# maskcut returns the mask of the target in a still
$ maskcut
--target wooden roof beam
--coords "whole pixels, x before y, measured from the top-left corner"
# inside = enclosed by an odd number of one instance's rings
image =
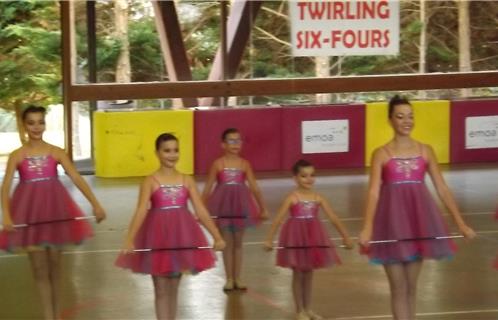
[[[118,84],[114,83],[84,84],[76,84],[71,87],[72,99],[76,101],[122,99],[151,99],[189,97],[193,98],[211,96],[215,97],[234,96],[280,95],[301,94],[359,92],[448,89],[488,87],[498,87],[498,71],[484,71],[480,72],[428,74],[383,75],[318,78],[259,79],[212,81],[190,81]]]

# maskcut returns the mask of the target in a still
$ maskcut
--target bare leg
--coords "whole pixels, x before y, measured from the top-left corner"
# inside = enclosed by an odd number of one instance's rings
[[[422,266],[422,260],[412,262],[405,264],[405,276],[407,280],[408,286],[408,303],[410,319],[413,320],[415,319],[416,311],[416,305],[417,283],[418,279]]]
[[[234,263],[233,265],[234,257],[234,233],[229,230],[221,230],[224,239],[226,243],[226,247],[223,251],[223,259],[225,270],[227,282],[224,288],[225,290],[229,290],[233,289],[233,285]]]
[[[233,278],[235,280],[235,284],[236,288],[241,289],[246,289],[246,285],[241,282],[240,277],[242,267],[243,253],[242,247],[242,243],[244,232],[244,230],[237,230],[233,235],[234,242],[233,249],[233,265],[234,269]]]
[[[52,291],[53,310],[56,316],[58,316],[60,308],[60,299],[61,295],[60,293],[61,287],[60,289],[61,272],[62,274],[61,265],[61,257],[62,255],[60,250],[54,249],[48,249],[49,263],[49,274]]]
[[[40,295],[44,316],[45,319],[50,320],[56,319],[56,313],[54,299],[54,294],[51,281],[51,277],[50,262],[49,254],[47,250],[39,250],[35,251],[32,251],[28,253],[34,277],[34,279]]]
[[[311,302],[312,284],[313,275],[313,271],[309,270],[311,271],[307,271],[303,272],[303,307],[306,311],[310,309]]]
[[[300,313],[304,310],[303,305],[303,282],[304,276],[303,272],[293,269],[293,274],[292,285],[294,300],[296,308],[296,313]]]
[[[178,289],[181,278],[182,277],[152,276],[154,287],[155,296],[155,300],[156,318],[159,320],[174,320],[176,316],[177,303],[177,299]]]
[[[383,265],[388,278],[390,287],[391,295],[391,307],[393,315],[394,320],[409,320],[410,314],[409,316],[408,292],[408,285],[405,274],[404,265],[401,263],[397,263],[393,264],[389,264]]]
[[[178,296],[178,290],[181,278],[181,276],[178,277],[168,278],[169,300],[169,311],[170,319],[174,320],[175,319],[176,319],[177,308]]]

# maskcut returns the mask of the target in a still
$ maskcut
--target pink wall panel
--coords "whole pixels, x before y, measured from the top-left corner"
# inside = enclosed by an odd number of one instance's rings
[[[451,101],[450,118],[450,162],[454,163],[498,161],[498,148],[474,149],[465,149],[465,119],[468,117],[494,115],[498,116],[498,100],[472,100],[467,101]]]
[[[282,115],[282,170],[289,170],[297,159],[302,158],[312,162],[316,168],[322,169],[326,169],[342,167],[363,167],[365,159],[365,105],[341,105],[319,106],[293,107],[284,107]],[[301,154],[301,121],[320,120],[335,120],[338,119],[349,119],[349,152],[333,153],[305,154]]]
[[[209,169],[213,160],[222,155],[221,142],[221,134],[226,128],[233,127],[237,128],[241,132],[243,140],[242,152],[241,156],[249,160],[255,171],[271,171],[280,170],[281,160],[281,108],[245,108],[241,109],[228,109],[198,110],[194,112],[195,162],[195,174],[205,174]]]

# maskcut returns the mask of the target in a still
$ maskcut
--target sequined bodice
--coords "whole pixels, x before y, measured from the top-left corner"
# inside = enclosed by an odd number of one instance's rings
[[[21,181],[25,182],[34,181],[45,180],[57,177],[57,162],[50,154],[45,156],[37,156],[25,157],[18,166],[18,169]]]
[[[218,179],[218,183],[229,184],[240,184],[244,183],[246,176],[244,171],[240,169],[236,168],[224,168],[223,170],[218,172],[217,179]]]
[[[403,183],[422,183],[424,180],[424,176],[427,168],[427,164],[425,159],[421,156],[409,158],[399,158],[393,157],[384,165],[382,175],[382,179],[384,183],[392,183],[396,184]]]
[[[310,218],[314,218],[317,216],[319,208],[319,203],[316,201],[311,201],[299,200],[299,201],[292,205],[291,204],[290,211],[290,216],[293,218],[299,218],[303,219]]]
[[[186,206],[189,196],[188,189],[183,185],[162,185],[157,189],[155,190],[151,196],[151,207],[157,209],[177,208]]]

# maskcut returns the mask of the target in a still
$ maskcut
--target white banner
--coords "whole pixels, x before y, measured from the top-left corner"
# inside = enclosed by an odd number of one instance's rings
[[[467,117],[465,120],[465,149],[471,149],[498,148],[498,116],[478,116],[476,117]]]
[[[302,154],[322,153],[349,152],[349,120],[345,119],[339,120],[328,120],[306,121],[301,121],[302,137]]]
[[[349,0],[335,1],[319,0],[315,1],[309,0],[305,1],[289,0],[289,9],[291,21],[291,32],[292,54],[296,56],[331,56],[354,55],[394,55],[399,53],[399,0]]]

